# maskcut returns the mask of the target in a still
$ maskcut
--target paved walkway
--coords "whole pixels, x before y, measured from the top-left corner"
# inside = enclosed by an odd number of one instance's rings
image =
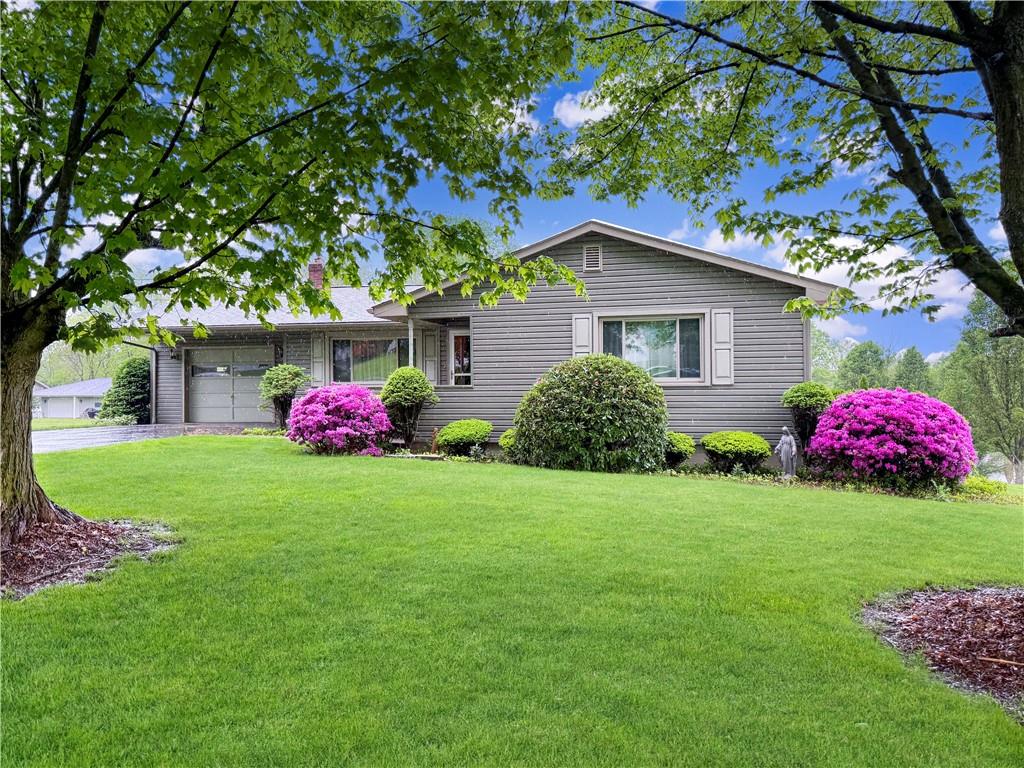
[[[32,433],[33,453],[45,453],[72,450],[83,448],[105,446],[120,443],[175,436],[186,434],[186,427],[179,425],[141,425],[129,426],[95,427],[37,431]]]

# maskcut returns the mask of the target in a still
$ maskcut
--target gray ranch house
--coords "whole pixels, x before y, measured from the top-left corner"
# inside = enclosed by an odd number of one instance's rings
[[[774,437],[792,418],[778,403],[783,390],[810,377],[810,325],[801,315],[783,312],[788,300],[805,296],[822,303],[835,286],[593,219],[518,250],[521,260],[545,255],[570,267],[586,284],[590,300],[579,298],[568,284],[535,286],[525,304],[505,297],[496,307],[481,308],[479,290],[463,298],[453,282],[443,294],[418,290],[410,307],[394,302],[373,303],[364,289],[332,287],[332,298],[344,317],[339,323],[282,311],[268,318],[276,327],[272,333],[234,308],[215,308],[194,316],[211,330],[208,339],[194,340],[188,327],[170,327],[186,339],[174,348],[160,347],[153,353],[153,420],[159,424],[272,422],[272,413],[259,407],[258,381],[267,368],[282,361],[303,367],[316,385],[351,382],[378,389],[396,367],[414,362],[437,387],[440,403],[423,414],[420,437],[426,439],[434,428],[460,418],[483,418],[495,424],[494,438],[510,425],[521,397],[551,366],[572,356],[600,352],[621,356],[648,370],[665,391],[671,428],[697,437],[722,429],[743,429]],[[310,279],[320,279],[313,264]]]

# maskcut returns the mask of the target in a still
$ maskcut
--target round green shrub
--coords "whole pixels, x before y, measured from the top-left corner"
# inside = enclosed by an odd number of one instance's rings
[[[498,442],[499,446],[507,457],[511,457],[515,450],[516,434],[517,430],[515,428],[511,428],[504,431],[499,438]]]
[[[515,413],[514,424],[516,429],[514,461],[535,466],[607,472],[656,471],[664,466],[667,416],[664,394],[651,376],[636,365],[610,355],[587,355],[570,359],[550,369],[523,398]]]
[[[423,409],[437,403],[438,399],[433,386],[421,370],[413,366],[404,366],[395,370],[388,378],[379,396],[387,408],[390,419],[395,429],[404,441],[406,446],[411,446],[415,438],[420,417]]]
[[[286,426],[292,403],[298,391],[311,381],[302,368],[289,364],[279,364],[268,369],[260,379],[259,390],[262,402],[265,406],[269,405],[273,408],[276,422],[281,429]]]
[[[485,445],[493,429],[492,423],[478,419],[465,419],[449,423],[438,432],[436,442],[440,451],[450,455],[469,456],[474,447]]]
[[[792,386],[783,393],[781,400],[782,405],[790,409],[793,415],[798,439],[802,448],[806,448],[814,434],[821,414],[830,406],[837,396],[836,391],[820,383],[808,381]]]
[[[124,361],[115,374],[110,388],[104,396],[98,418],[105,420],[118,419],[122,422],[126,421],[131,424],[150,423],[150,367],[148,358],[134,357]]]
[[[696,447],[695,443],[692,437],[683,433],[673,432],[666,432],[666,438],[665,459],[668,466],[673,469],[677,468],[688,460],[695,453]]]
[[[771,447],[765,439],[753,433],[738,431],[722,431],[706,435],[700,441],[713,468],[718,472],[729,473],[738,465],[748,472],[756,471],[760,466],[772,453]]]

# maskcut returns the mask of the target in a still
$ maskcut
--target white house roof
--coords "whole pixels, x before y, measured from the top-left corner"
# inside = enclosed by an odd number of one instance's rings
[[[521,260],[540,255],[545,251],[580,236],[594,233],[609,236],[670,253],[695,259],[804,288],[808,297],[820,303],[824,302],[832,291],[838,286],[682,243],[595,219],[591,219],[516,250],[513,254]],[[391,300],[376,304],[372,310],[377,317],[399,317],[405,315],[405,307]],[[425,287],[411,293],[413,301],[434,293]],[[461,279],[444,284],[443,289],[460,284]]]
[[[111,378],[97,378],[51,387],[36,391],[35,395],[43,398],[64,397],[102,397],[109,389],[111,385]]]

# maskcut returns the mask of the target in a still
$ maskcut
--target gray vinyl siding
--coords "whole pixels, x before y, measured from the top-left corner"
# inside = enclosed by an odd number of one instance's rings
[[[183,364],[181,359],[171,359],[172,350],[166,347],[158,347],[156,355],[156,393],[155,404],[156,408],[155,421],[160,424],[177,424],[184,422],[183,399]]]
[[[440,403],[423,413],[421,437],[427,438],[432,430],[458,418],[481,417],[495,424],[494,438],[510,425],[520,398],[548,368],[572,356],[572,315],[580,313],[609,313],[642,310],[671,312],[680,307],[733,308],[734,380],[733,385],[665,386],[671,428],[697,436],[724,429],[750,430],[773,439],[792,418],[778,403],[784,389],[806,379],[806,325],[800,315],[782,312],[787,301],[804,293],[799,287],[599,235],[586,235],[552,249],[548,256],[571,267],[585,281],[591,301],[577,297],[569,286],[535,286],[525,304],[504,298],[496,308],[479,308],[479,292],[465,299],[453,288],[444,297],[421,298],[409,312],[415,319],[470,318],[472,330],[473,387],[439,386]],[[582,272],[582,245],[596,243],[603,246],[603,271]],[[441,382],[448,382],[447,331],[441,334]]]

